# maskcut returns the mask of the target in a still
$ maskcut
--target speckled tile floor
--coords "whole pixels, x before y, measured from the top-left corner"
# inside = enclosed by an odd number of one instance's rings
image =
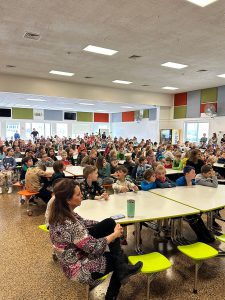
[[[10,195],[4,194],[0,196],[0,300],[78,300],[86,300],[85,291],[80,285],[66,279],[62,273],[57,263],[53,262],[51,256],[51,246],[49,240],[48,235],[38,229],[38,225],[44,223],[44,214],[45,204],[34,207],[34,214],[31,218],[27,216],[25,207],[20,205],[18,199],[17,194],[14,193]],[[143,250],[147,252],[155,250],[165,254],[172,262],[172,268],[158,275],[151,284],[150,300],[162,299],[169,300],[188,299],[221,300],[225,299],[224,293],[225,275],[225,257],[215,258],[204,263],[199,272],[199,290],[197,295],[192,293],[194,274],[194,267],[191,261],[178,252],[175,247],[168,243],[167,244],[159,243],[150,230],[143,228]],[[121,288],[120,296],[118,300],[135,299],[146,300],[146,290],[147,278],[139,273],[130,279],[128,283]],[[99,295],[106,287],[107,281],[98,286],[96,290],[92,292],[92,300],[99,300],[103,299]],[[134,254],[133,249],[133,243],[132,226],[128,229],[129,245],[125,247],[127,254]],[[216,242],[215,246],[225,250],[225,246]],[[190,231],[186,229],[186,233],[193,238],[194,236]]]

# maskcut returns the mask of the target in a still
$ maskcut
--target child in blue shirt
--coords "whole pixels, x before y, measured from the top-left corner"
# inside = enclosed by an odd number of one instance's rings
[[[191,166],[185,166],[183,172],[184,172],[184,176],[181,177],[176,180],[176,185],[179,186],[191,186],[196,184],[195,181],[196,172],[195,174],[195,168]]]
[[[151,168],[147,169],[144,173],[144,179],[141,183],[141,188],[143,191],[147,191],[151,189],[157,188],[156,182],[155,184],[156,178],[155,171]]]
[[[155,182],[157,186],[157,187],[162,188],[168,188],[175,187],[176,185],[175,183],[168,178],[166,176],[166,170],[164,166],[160,165],[158,165],[156,169],[156,182]]]

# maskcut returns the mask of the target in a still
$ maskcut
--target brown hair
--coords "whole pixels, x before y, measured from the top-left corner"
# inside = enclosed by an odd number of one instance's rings
[[[128,172],[127,168],[122,165],[118,166],[115,170],[115,172],[119,171],[120,173],[120,171],[124,173],[125,174],[129,173]]]
[[[64,166],[64,163],[61,161],[55,161],[53,165],[53,168],[54,172],[61,172],[59,171],[63,170]]]
[[[89,165],[85,167],[83,171],[83,175],[86,180],[90,174],[97,170],[98,170],[96,166],[93,166]]]
[[[205,173],[203,174],[207,173],[213,169],[211,165],[207,164],[208,165],[203,165],[201,168],[201,173]]]
[[[198,157],[196,156],[200,153],[201,153],[199,149],[193,149],[190,153],[190,155],[189,160],[193,162],[193,163],[197,163],[198,161]]]
[[[155,172],[152,168],[148,168],[144,173],[143,177],[144,177],[145,180],[148,180],[151,176],[155,174]]]
[[[74,216],[68,204],[68,201],[72,198],[74,194],[74,189],[75,189],[77,185],[79,188],[79,183],[73,180],[65,178],[66,179],[62,179],[54,185],[54,189],[53,192],[55,196],[55,199],[51,207],[49,219],[49,224],[53,225],[57,223],[62,224],[64,223],[66,219],[73,220],[74,220]]]

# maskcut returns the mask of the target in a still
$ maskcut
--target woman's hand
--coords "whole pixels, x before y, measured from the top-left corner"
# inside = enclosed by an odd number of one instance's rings
[[[116,224],[115,228],[114,229],[114,234],[115,238],[120,238],[121,237],[123,233],[123,229],[120,224]]]
[[[133,186],[132,190],[133,188],[133,191],[138,191],[140,189],[136,186],[137,185]]]

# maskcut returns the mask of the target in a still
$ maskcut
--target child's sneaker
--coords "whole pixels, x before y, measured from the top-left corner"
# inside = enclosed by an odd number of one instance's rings
[[[8,194],[11,194],[12,192],[12,187],[9,187],[8,192]]]
[[[0,187],[0,194],[2,194],[3,190],[2,192],[2,187]]]

